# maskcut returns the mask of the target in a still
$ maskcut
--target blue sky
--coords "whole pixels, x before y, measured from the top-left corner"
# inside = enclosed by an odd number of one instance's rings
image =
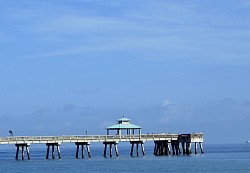
[[[15,135],[61,135],[84,134],[86,129],[91,134],[105,134],[105,127],[112,125],[116,120],[124,115],[134,123],[143,126],[143,133],[162,132],[181,133],[204,132],[206,143],[233,143],[244,142],[250,138],[250,56],[250,0],[208,0],[204,1],[192,0],[183,1],[179,0],[137,0],[133,1],[117,0],[102,1],[98,0],[75,0],[67,1],[51,0],[35,1],[31,0],[17,1],[0,0],[0,130],[0,136],[7,136],[9,128],[13,130]]]

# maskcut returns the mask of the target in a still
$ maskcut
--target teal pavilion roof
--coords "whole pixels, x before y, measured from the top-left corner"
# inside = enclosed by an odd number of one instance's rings
[[[141,129],[141,127],[130,123],[130,119],[124,118],[124,117],[122,118],[117,120],[118,124],[113,125],[106,128],[107,129],[112,129],[110,130],[114,129],[112,130],[117,129]]]

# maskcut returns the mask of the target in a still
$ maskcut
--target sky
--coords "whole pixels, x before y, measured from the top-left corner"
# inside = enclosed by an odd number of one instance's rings
[[[41,1],[27,0],[0,0],[0,136],[7,136],[10,129],[14,132],[14,136],[67,135],[83,135],[87,129],[89,135],[99,135],[106,134],[105,128],[116,123],[116,120],[124,116],[131,119],[131,123],[142,126],[142,133],[187,133],[200,132],[204,133],[204,143],[243,143],[250,138],[250,15],[250,0],[244,0],[153,0],[136,0],[132,1],[122,0],[45,0]]]

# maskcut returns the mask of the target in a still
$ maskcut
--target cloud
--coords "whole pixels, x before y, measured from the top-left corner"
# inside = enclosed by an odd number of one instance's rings
[[[49,135],[84,134],[86,129],[91,134],[105,134],[106,132],[105,128],[113,124],[123,115],[130,119],[133,124],[140,125],[143,129],[143,133],[152,133],[163,132],[182,133],[202,132],[206,134],[206,139],[211,141],[217,139],[215,135],[219,132],[223,135],[223,139],[230,141],[230,139],[234,141],[230,134],[235,134],[237,130],[237,133],[242,134],[239,138],[243,139],[245,134],[250,130],[248,125],[250,121],[249,115],[250,111],[249,100],[239,100],[232,98],[226,98],[209,101],[200,102],[197,104],[191,105],[187,104],[175,103],[169,99],[164,99],[157,105],[150,107],[129,109],[125,108],[112,108],[99,109],[92,107],[78,107],[76,106],[72,109],[66,111],[61,108],[52,107],[49,109],[42,107],[33,113],[16,117],[8,116],[8,121],[3,119],[2,131],[1,135],[8,135],[8,130],[12,129],[16,135]],[[221,141],[220,137],[217,142]],[[41,122],[41,117],[43,118]]]
[[[73,104],[68,103],[67,105],[66,103],[62,109],[64,111],[70,111],[74,110],[76,106]]]
[[[52,108],[49,106],[45,106],[41,107],[32,113],[34,115],[38,116],[42,116],[48,113],[52,112]]]
[[[63,125],[64,126],[62,127],[67,129],[73,127],[72,124],[72,122],[70,121],[65,121]]]
[[[39,46],[38,51],[27,51],[25,57],[41,58],[56,57],[64,58],[87,53],[91,53],[91,57],[103,55],[105,53],[111,56],[119,57],[114,53],[121,54],[129,52],[133,58],[140,58],[141,61],[164,61],[178,58],[189,62],[204,63],[241,63],[241,61],[248,62],[248,46],[249,37],[248,24],[244,19],[238,20],[237,16],[232,18],[224,11],[219,12],[224,2],[220,2],[215,11],[212,7],[213,3],[192,3],[157,1],[159,2],[145,1],[137,1],[131,4],[125,1],[119,2],[105,2],[104,4],[99,1],[72,2],[71,4],[46,1],[42,2],[26,2],[24,8],[18,7],[23,4],[13,2],[12,6],[5,7],[3,18],[9,19],[13,20],[11,33],[17,33],[12,42],[20,45],[24,45],[23,40]],[[232,19],[238,23],[236,29],[230,20]],[[7,32],[4,32],[7,38],[14,35]],[[233,8],[229,4],[227,8]],[[19,42],[14,40],[20,38]],[[19,19],[21,22],[14,22]],[[125,58],[120,56],[119,59]]]
[[[163,99],[162,106],[165,107],[166,107],[170,105],[171,104],[170,100],[166,99],[164,101]]]
[[[73,35],[77,35],[81,33],[106,33],[107,31],[111,32],[115,35],[117,31],[121,31],[126,30],[126,31],[131,30],[135,31],[136,30],[138,31],[143,28],[138,24],[132,21],[120,20],[113,17],[105,17],[97,16],[99,17],[91,16],[82,16],[68,15],[64,15],[66,16],[61,16],[57,18],[39,23],[39,26],[37,26],[38,30],[37,32],[52,32],[68,34]],[[100,28],[102,29],[100,32]]]
[[[183,122],[181,123],[189,124],[191,122],[190,119],[190,112],[192,112],[192,110],[189,106],[185,105],[180,105],[168,104],[167,106],[163,107],[162,111],[162,115],[160,117],[158,121],[161,124],[169,124],[174,123],[174,124],[179,121]]]
[[[250,0],[242,0],[242,5],[245,5],[250,6]]]
[[[197,105],[194,109],[194,113],[193,117],[197,120],[195,121],[204,122],[208,122],[215,123],[224,122],[239,123],[245,121],[250,121],[250,117],[248,116],[250,112],[250,106],[248,105],[249,101],[243,100],[239,100],[231,98],[223,98],[225,99],[220,99],[206,102],[202,104]]]

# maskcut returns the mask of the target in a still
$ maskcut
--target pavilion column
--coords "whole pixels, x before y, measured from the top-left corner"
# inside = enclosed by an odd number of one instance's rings
[[[119,130],[119,136],[121,140],[121,138],[122,132],[120,128]]]

